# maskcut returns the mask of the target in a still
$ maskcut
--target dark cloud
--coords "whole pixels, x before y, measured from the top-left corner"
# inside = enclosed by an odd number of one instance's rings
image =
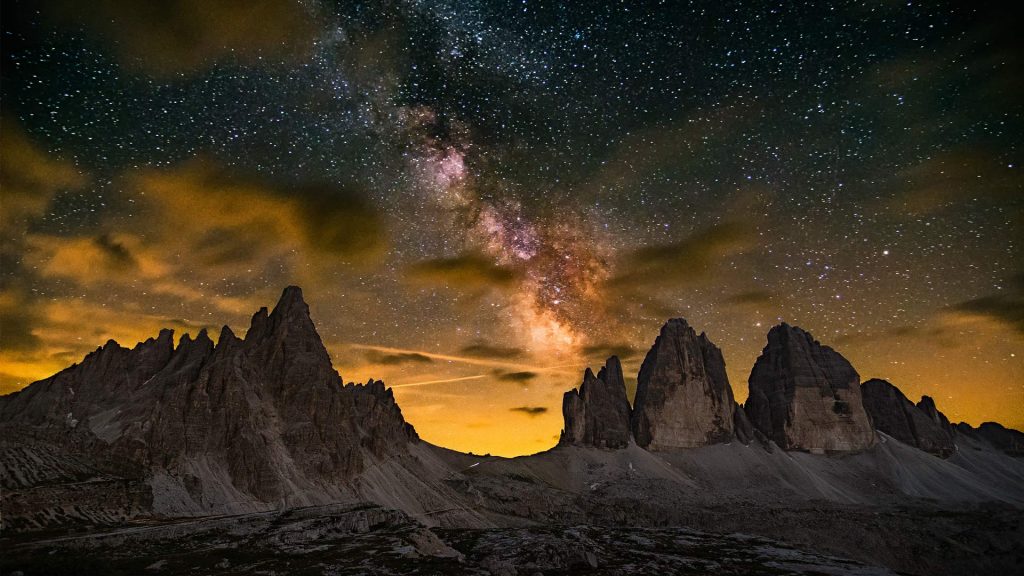
[[[493,264],[493,259],[477,253],[466,253],[455,257],[422,261],[408,267],[406,271],[407,278],[415,282],[438,285],[471,292],[476,292],[493,288],[506,288],[515,283],[516,275],[511,269]]]
[[[621,264],[621,271],[609,280],[608,285],[615,288],[633,288],[644,285],[664,285],[685,283],[707,278],[721,259],[740,252],[751,246],[754,234],[751,229],[738,223],[725,223],[703,230],[677,242],[643,247],[630,254]]]
[[[497,380],[511,382],[527,382],[535,379],[538,375],[537,373],[528,371],[508,372],[496,371]]]
[[[64,23],[85,29],[106,41],[123,66],[160,76],[197,71],[219,62],[249,64],[293,61],[310,54],[316,35],[315,23],[306,4],[295,0],[169,0],[157,2],[137,2],[130,0],[98,0],[84,3],[73,0],[51,0],[43,3],[45,13]]]
[[[124,269],[131,269],[137,267],[137,260],[123,242],[119,241],[108,234],[102,234],[92,239],[93,244],[105,255],[108,262],[115,267],[120,267]]]
[[[496,346],[485,343],[476,343],[464,347],[460,349],[460,353],[466,355],[486,358],[499,359],[513,359],[522,357],[525,353],[524,350],[517,348]]]
[[[385,247],[384,223],[379,213],[363,194],[335,186],[291,188],[278,191],[298,201],[298,216],[306,222],[302,229],[306,234],[307,245],[324,253],[366,257],[382,253]]]
[[[3,208],[0,212],[0,229],[5,251],[11,249],[10,243],[26,229],[31,221],[44,213],[56,193],[63,190],[82,188],[89,180],[72,164],[52,157],[31,140],[17,121],[5,115],[1,120],[3,136],[0,140],[0,186],[3,196]]]
[[[760,290],[753,290],[735,294],[725,298],[722,302],[729,305],[744,306],[762,306],[770,304],[774,295],[768,291]]]
[[[855,332],[841,335],[834,338],[833,343],[836,347],[877,345],[881,342],[903,342],[907,341],[926,342],[945,348],[956,349],[964,343],[960,331],[941,324],[922,326],[902,325],[878,331],[864,332]]]
[[[520,406],[509,409],[511,410],[509,411],[521,413],[531,417],[534,417],[542,415],[548,412],[548,407],[532,406]]]
[[[386,247],[386,231],[381,213],[364,192],[344,185],[279,182],[261,178],[254,174],[228,168],[204,158],[197,158],[169,170],[141,172],[130,177],[129,181],[151,195],[159,193],[161,208],[189,213],[198,205],[220,210],[222,223],[208,239],[213,240],[210,256],[230,261],[234,256],[243,261],[253,252],[244,248],[270,233],[276,233],[302,243],[304,247],[316,253],[353,258],[364,258],[378,256]],[[254,217],[266,219],[269,226],[247,226]]]
[[[259,231],[254,229],[249,230],[219,226],[215,225],[204,231],[199,239],[198,245],[200,251],[195,253],[195,257],[208,265],[219,266],[253,261],[258,255],[260,246]]]
[[[6,290],[0,293],[0,350],[9,351],[22,351],[35,350],[41,343],[41,339],[32,331],[40,326],[41,318],[30,300],[25,293],[19,290]]]
[[[397,365],[409,363],[418,363],[420,364],[431,363],[434,361],[429,357],[419,353],[384,353],[374,350],[370,350],[365,353],[365,357],[371,362],[384,365]]]
[[[908,216],[926,215],[961,206],[966,202],[979,200],[985,202],[1003,202],[1012,199],[1020,190],[1022,181],[1019,171],[999,161],[999,155],[991,151],[976,149],[966,150],[962,149],[943,153],[896,173],[883,185],[884,189],[892,197],[884,208]]]
[[[589,357],[597,357],[603,360],[611,356],[616,356],[622,359],[631,358],[640,352],[640,350],[628,344],[622,343],[597,343],[583,348],[583,353]]]
[[[1020,334],[1024,336],[1024,273],[1015,276],[1012,280],[1012,285],[1008,293],[986,296],[962,302],[952,306],[952,310],[966,314],[985,317],[1005,325]]]

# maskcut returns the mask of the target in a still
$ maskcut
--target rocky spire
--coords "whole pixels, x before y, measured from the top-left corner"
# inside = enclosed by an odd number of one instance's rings
[[[630,408],[626,394],[620,361],[617,356],[611,356],[596,377],[587,367],[581,386],[564,394],[563,405],[564,428],[560,440],[560,444],[572,444],[587,445],[602,448],[622,448],[628,445],[630,437],[629,423],[630,419]]]
[[[277,390],[299,386],[307,386],[314,383],[340,386],[341,382],[331,363],[330,357],[317,332],[300,288],[291,286],[285,288],[277,304],[269,314],[263,307],[253,316],[252,323],[244,341],[244,348],[270,377],[273,389]]]
[[[784,323],[769,330],[767,344],[755,364],[749,378],[749,397],[744,406],[753,426],[784,449],[817,452],[862,450],[875,444],[876,438],[869,419],[863,407],[858,374],[846,359],[829,347],[823,346],[804,330]]]
[[[871,379],[861,385],[864,407],[876,429],[904,443],[946,458],[955,451],[949,426],[943,426],[924,410],[915,405],[896,387],[887,381],[879,379]],[[929,404],[934,410],[934,402]]]
[[[916,407],[922,411],[936,424],[943,430],[951,430],[952,426],[949,420],[942,412],[938,411],[934,401],[930,396],[924,395],[917,404]]]
[[[268,309],[262,306],[252,317],[249,328],[245,336],[246,341],[261,340],[268,330]]]
[[[232,348],[238,345],[242,342],[234,333],[228,325],[223,325],[219,336],[217,342],[215,350],[222,352],[230,348]]]
[[[698,336],[684,319],[671,319],[664,326],[641,366],[631,422],[633,435],[638,445],[652,449],[665,449],[701,446],[733,439],[735,402],[725,369],[725,363],[720,350],[703,333]]]

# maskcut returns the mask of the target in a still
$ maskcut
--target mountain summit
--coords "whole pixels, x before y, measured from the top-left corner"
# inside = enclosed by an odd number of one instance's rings
[[[818,452],[862,451],[876,443],[875,433],[862,402],[858,373],[844,357],[830,347],[822,345],[804,330],[782,323],[769,331],[765,348],[757,360],[749,378],[749,395],[745,408],[753,425],[782,448]]]
[[[734,431],[734,397],[725,369],[725,362],[721,352],[703,332],[699,335],[684,319],[676,318],[666,322],[644,360],[638,374],[638,384],[632,419],[632,430],[638,445],[654,449],[689,448],[732,440]]]

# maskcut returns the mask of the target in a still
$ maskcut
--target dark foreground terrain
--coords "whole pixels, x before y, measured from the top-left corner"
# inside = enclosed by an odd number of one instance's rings
[[[695,509],[681,516],[688,524],[718,531],[706,532],[688,528],[582,525],[537,525],[514,528],[472,529],[428,528],[403,513],[370,504],[314,506],[286,511],[146,523],[80,534],[32,534],[1,538],[0,574],[44,575],[143,574],[474,574],[507,575],[602,574],[745,575],[1024,574],[1024,523],[1019,511],[988,507],[959,511],[919,508],[867,511],[828,506],[788,509],[743,507]]]
[[[583,525],[496,529],[427,529],[403,514],[371,505],[315,507],[288,511],[135,526],[86,535],[4,541],[3,574],[186,574],[539,574],[799,574],[874,575],[893,574],[889,570],[831,556],[805,552],[769,539],[741,534],[714,534],[679,528],[614,528]]]

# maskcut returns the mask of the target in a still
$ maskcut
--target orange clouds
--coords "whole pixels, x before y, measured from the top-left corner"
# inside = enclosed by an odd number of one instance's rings
[[[516,282],[518,276],[509,268],[494,264],[493,259],[478,253],[470,252],[454,257],[422,261],[409,266],[406,275],[409,280],[418,283],[434,285],[474,293],[485,291],[491,288],[508,288]]]
[[[245,286],[246,278],[258,278],[278,284],[294,280],[315,282],[309,271],[330,260],[342,264],[365,260],[379,254],[385,246],[383,226],[371,203],[345,190],[276,187],[226,174],[207,162],[195,161],[171,170],[150,170],[131,173],[123,178],[134,213],[129,216],[110,215],[92,236],[32,235],[26,257],[44,276],[64,278],[88,288],[110,285],[143,285],[152,292],[187,298],[250,294],[257,286]],[[226,299],[222,308],[234,312],[244,309],[245,304]]]
[[[171,169],[134,171],[121,176],[117,206],[83,231],[70,235],[30,228],[30,222],[46,213],[52,195],[67,186],[81,186],[87,181],[68,165],[49,158],[15,135],[3,145],[14,153],[4,156],[5,218],[8,190],[19,199],[17,219],[4,228],[5,255],[14,263],[0,295],[0,357],[4,364],[0,382],[7,390],[51,374],[110,337],[127,345],[154,334],[163,326],[191,330],[210,323],[242,322],[286,283],[301,283],[314,290],[330,280],[330,275],[353,264],[367,262],[382,253],[386,245],[384,225],[373,205],[359,194],[335,187],[281,186],[226,172],[212,163],[198,160]],[[46,300],[29,290],[39,286],[54,296]]]

